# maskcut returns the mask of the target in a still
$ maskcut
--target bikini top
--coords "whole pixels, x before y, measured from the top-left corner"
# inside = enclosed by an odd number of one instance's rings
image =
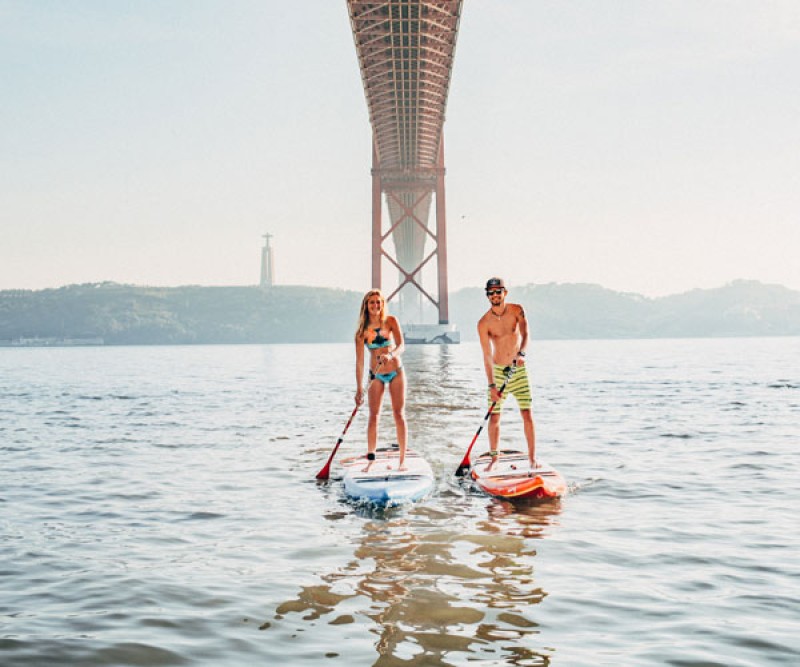
[[[372,339],[366,344],[369,349],[378,349],[388,347],[391,345],[390,339],[385,337],[381,334],[381,326],[373,330],[367,330],[365,337],[365,340]]]

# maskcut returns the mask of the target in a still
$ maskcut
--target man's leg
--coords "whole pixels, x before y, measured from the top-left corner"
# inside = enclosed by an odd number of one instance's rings
[[[500,422],[501,414],[493,412],[492,413],[489,418],[488,429],[488,436],[490,453],[494,456],[493,457],[487,469],[491,469],[497,459],[499,445],[500,431]]]
[[[488,425],[488,436],[490,453],[493,457],[487,469],[491,469],[499,457],[500,427],[501,414],[504,402],[505,402],[505,391],[492,409]],[[498,387],[508,387],[509,378],[500,366],[495,365],[494,370],[494,381]],[[491,405],[491,390],[488,395],[489,404]]]
[[[528,409],[521,409],[520,412],[523,420],[524,432],[526,438],[528,449],[529,461],[532,468],[536,467],[535,446],[535,427],[532,415],[532,411],[529,407]]]

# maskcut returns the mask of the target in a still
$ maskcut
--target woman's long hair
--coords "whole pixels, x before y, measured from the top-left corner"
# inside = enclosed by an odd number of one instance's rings
[[[369,321],[368,302],[370,298],[377,295],[381,300],[380,320],[382,326],[386,319],[386,302],[380,289],[372,289],[365,294],[362,301],[356,335],[358,337],[362,337],[365,333],[368,327]]]

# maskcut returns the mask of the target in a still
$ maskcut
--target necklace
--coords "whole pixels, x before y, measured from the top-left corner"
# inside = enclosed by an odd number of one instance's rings
[[[507,303],[504,307],[503,311],[499,314],[495,312],[493,308],[491,309],[490,309],[492,313],[497,319],[501,319],[505,314],[507,310]]]

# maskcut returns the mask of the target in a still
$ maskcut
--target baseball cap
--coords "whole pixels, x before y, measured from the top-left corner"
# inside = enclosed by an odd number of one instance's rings
[[[503,279],[498,277],[492,277],[487,281],[485,290],[496,288],[501,288],[505,289],[505,287]]]

